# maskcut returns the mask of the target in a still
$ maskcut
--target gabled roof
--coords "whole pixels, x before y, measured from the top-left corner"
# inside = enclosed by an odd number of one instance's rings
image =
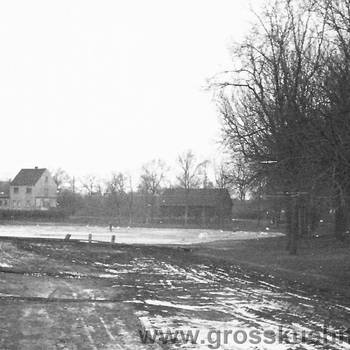
[[[165,189],[160,199],[160,206],[182,206],[186,205],[186,201],[188,206],[199,206],[214,207],[218,207],[222,205],[227,206],[232,206],[232,201],[228,191],[225,189],[214,188],[208,189],[192,189],[188,190],[181,188],[177,188],[173,189]]]
[[[9,193],[10,181],[0,181],[0,198],[4,198],[9,197]]]
[[[31,169],[21,169],[20,171],[12,181],[10,186],[34,186],[40,178],[45,171],[47,169],[43,168],[39,169],[40,168],[35,168]]]

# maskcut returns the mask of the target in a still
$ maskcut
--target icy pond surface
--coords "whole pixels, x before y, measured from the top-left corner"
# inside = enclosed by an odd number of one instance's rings
[[[256,232],[234,231],[211,230],[203,229],[192,229],[142,228],[114,227],[111,233],[108,227],[94,226],[43,225],[0,225],[0,236],[23,237],[55,238],[62,239],[68,234],[71,234],[71,239],[87,240],[90,233],[93,240],[107,242],[111,241],[111,236],[115,234],[117,243],[136,244],[189,244],[229,239],[251,239],[278,236],[282,234],[274,232]]]

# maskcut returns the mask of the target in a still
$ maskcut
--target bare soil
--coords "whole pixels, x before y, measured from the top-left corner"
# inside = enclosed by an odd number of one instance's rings
[[[19,239],[0,242],[0,350],[75,349],[170,349],[181,348],[209,349],[205,344],[164,344],[159,342],[143,344],[139,335],[141,319],[146,319],[153,329],[198,329],[204,332],[214,329],[253,329],[262,330],[281,327],[288,330],[301,329],[321,331],[325,323],[330,330],[350,329],[350,300],[342,291],[347,288],[349,280],[337,284],[339,292],[333,294],[301,278],[291,277],[310,270],[304,264],[309,263],[311,274],[319,263],[317,259],[323,256],[329,265],[332,248],[327,256],[326,242],[322,243],[313,253],[314,259],[300,251],[301,262],[279,250],[282,240],[273,238],[269,244],[270,239],[228,242],[213,242],[205,245],[181,246],[164,246],[92,244],[46,240]],[[284,341],[273,348],[280,349],[324,349],[324,345],[316,341],[303,344]],[[316,271],[318,275],[338,281],[341,274],[332,277],[331,268]],[[241,347],[231,343],[222,345],[222,349],[248,349],[247,344]],[[342,252],[346,265],[348,257],[345,247],[338,246],[338,253]],[[342,349],[340,342],[327,346],[328,349]],[[268,254],[267,247],[271,247],[273,255]]]
[[[332,237],[328,235],[324,235],[317,238],[305,239],[300,241],[297,256],[290,255],[286,249],[286,237],[274,237],[266,239],[260,239],[232,241],[223,241],[211,242],[204,245],[197,245],[195,253],[200,256],[213,257],[224,260],[226,262],[236,263],[255,271],[259,271],[267,274],[271,274],[280,279],[285,283],[297,283],[303,286],[303,288],[325,295],[337,295],[341,299],[350,300],[350,239],[348,238],[342,242],[337,241]]]

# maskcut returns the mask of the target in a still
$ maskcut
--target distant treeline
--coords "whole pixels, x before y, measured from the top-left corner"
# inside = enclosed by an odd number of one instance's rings
[[[58,197],[58,208],[64,213],[66,218],[73,222],[90,224],[91,223],[102,224],[111,223],[115,226],[151,226],[184,227],[184,219],[181,215],[177,216],[166,216],[162,215],[160,206],[161,194],[153,194],[142,192],[126,192],[84,195],[66,190],[60,193]],[[199,217],[194,215],[189,215],[186,227],[203,227],[202,223]],[[218,221],[213,219],[208,219],[204,227],[218,228],[222,228]],[[225,221],[226,228],[230,228],[228,220]]]
[[[184,221],[182,217],[161,217],[159,196],[152,196],[136,192],[130,193],[125,193],[121,196],[117,197],[111,194],[88,196],[66,190],[60,193],[58,197],[58,208],[54,210],[42,211],[36,210],[32,211],[14,210],[0,210],[0,220],[9,221],[27,221],[50,222],[81,224],[88,224],[122,226],[165,227],[184,227]],[[223,228],[231,230],[235,227],[236,220],[246,220],[267,225],[283,231],[287,222],[286,209],[287,202],[282,198],[258,199],[247,200],[233,200],[232,223],[226,221],[224,227],[220,227],[214,222],[207,222],[205,228]],[[320,222],[332,222],[334,218],[334,210],[330,202],[321,199],[311,213],[313,218],[311,230],[315,233]],[[204,227],[198,218],[189,217],[187,228],[193,228]]]

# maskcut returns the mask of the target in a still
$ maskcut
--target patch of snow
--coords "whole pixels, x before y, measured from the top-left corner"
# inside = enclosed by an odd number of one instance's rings
[[[286,294],[287,294],[294,297],[306,300],[312,300],[311,298],[302,296],[300,295],[295,294],[290,292],[286,292]]]
[[[10,268],[14,267],[13,266],[6,263],[0,263],[0,267]]]
[[[349,312],[350,312],[350,308],[339,304],[336,304],[336,306],[345,310]]]
[[[259,281],[259,283],[265,285],[276,289],[280,289],[280,287],[269,283],[263,281]]]
[[[180,304],[175,304],[170,302],[157,300],[148,299],[144,301],[146,302],[144,303],[151,305],[168,307],[195,311],[193,310],[208,309],[204,306],[195,306]]]

